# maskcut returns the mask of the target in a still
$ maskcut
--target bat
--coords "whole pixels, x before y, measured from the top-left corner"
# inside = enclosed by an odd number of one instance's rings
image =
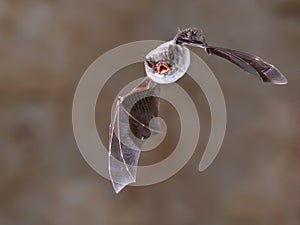
[[[219,47],[209,46],[205,41],[202,31],[196,28],[188,28],[181,31],[179,30],[172,40],[162,44],[148,53],[144,59],[146,78],[130,92],[123,96],[119,96],[115,109],[114,115],[109,128],[109,158],[108,169],[112,184],[115,192],[118,193],[129,184],[136,182],[136,177],[138,162],[143,142],[153,134],[162,132],[159,122],[154,123],[150,123],[154,117],[158,117],[159,109],[159,98],[160,84],[169,84],[175,82],[185,74],[190,64],[190,53],[187,46],[202,48],[210,55],[216,55],[231,62],[250,74],[255,76],[263,81],[279,85],[287,84],[287,79],[276,67],[255,55],[235,50]]]

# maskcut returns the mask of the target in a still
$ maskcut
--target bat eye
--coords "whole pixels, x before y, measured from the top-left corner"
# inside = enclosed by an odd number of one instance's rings
[[[166,63],[158,63],[156,66],[156,67],[158,74],[163,75],[167,73],[170,69],[169,65]]]
[[[155,64],[152,60],[148,59],[145,60],[147,64],[149,67],[154,69],[155,68]]]

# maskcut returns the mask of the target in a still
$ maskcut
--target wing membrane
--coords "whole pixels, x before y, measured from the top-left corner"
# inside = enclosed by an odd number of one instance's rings
[[[162,130],[157,119],[156,123],[152,123],[150,128],[150,122],[153,118],[158,116],[159,104],[159,85],[151,83],[150,79],[146,78],[140,85],[133,89],[130,93],[123,97],[120,97],[117,103],[114,118],[110,126],[109,153],[109,173],[114,189],[116,193],[120,192],[125,186],[136,181],[137,167],[142,145],[145,139],[149,138],[154,133],[158,133]]]
[[[201,29],[191,27],[178,32],[174,38],[177,44],[187,45],[201,48],[205,49],[208,54],[216,55],[225,59],[235,64],[247,72],[260,78],[265,82],[270,82],[274,84],[286,84],[287,80],[284,76],[276,67],[260,58],[258,56],[243,52],[220,47],[208,46],[202,33]]]
[[[247,72],[260,78],[265,82],[270,82],[274,84],[285,84],[287,83],[287,79],[285,77],[276,67],[260,58],[260,57],[247,53],[235,50],[227,49],[228,48],[214,47],[209,47],[206,49],[209,54],[213,54],[222,57],[235,64]]]

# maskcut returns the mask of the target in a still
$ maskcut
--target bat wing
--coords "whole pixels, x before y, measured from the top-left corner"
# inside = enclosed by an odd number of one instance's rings
[[[276,67],[260,58],[260,57],[247,53],[235,50],[228,49],[219,47],[207,47],[206,50],[209,54],[211,54],[219,56],[235,64],[247,72],[260,78],[265,82],[270,82],[274,84],[285,84],[287,83],[287,79],[285,77]]]
[[[265,82],[270,82],[274,84],[286,84],[287,80],[283,74],[274,66],[255,55],[235,50],[225,48],[210,46],[207,45],[204,37],[201,30],[196,28],[189,28],[178,32],[174,38],[177,44],[187,45],[201,48],[205,49],[208,54],[216,55],[223,58],[228,60],[247,72],[260,78]]]
[[[120,192],[125,186],[136,181],[137,166],[143,142],[154,133],[161,133],[161,128],[157,119],[155,124],[152,120],[150,128],[150,122],[153,118],[158,116],[159,106],[159,93],[160,89],[158,84],[151,82],[150,78],[147,78],[129,93],[123,97],[119,97],[116,107],[113,120],[110,126],[109,139],[109,172],[113,187],[116,193]]]

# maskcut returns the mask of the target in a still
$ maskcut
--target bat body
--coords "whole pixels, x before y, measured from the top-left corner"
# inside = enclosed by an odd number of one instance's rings
[[[143,142],[153,134],[161,132],[160,124],[149,124],[153,118],[158,117],[159,107],[159,84],[169,84],[175,82],[185,74],[190,64],[190,52],[186,46],[192,46],[202,48],[210,55],[215,55],[225,59],[231,62],[247,72],[257,77],[263,81],[279,85],[287,83],[287,79],[277,68],[263,60],[259,57],[251,54],[235,50],[231,50],[226,48],[209,46],[206,42],[201,30],[196,28],[188,28],[178,32],[172,40],[161,45],[147,54],[144,61],[145,69],[147,76],[141,83],[125,96],[119,98],[117,103],[113,120],[111,123],[109,133],[109,173],[114,189],[116,193],[120,192],[125,186],[136,181],[137,166]]]

